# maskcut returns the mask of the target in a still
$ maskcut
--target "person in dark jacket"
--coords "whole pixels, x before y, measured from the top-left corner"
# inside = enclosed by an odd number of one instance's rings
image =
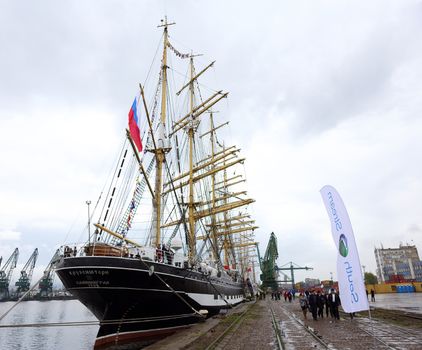
[[[330,310],[329,303],[329,294],[326,292],[324,295],[325,300],[326,316],[328,318]]]
[[[302,292],[299,297],[299,300],[300,306],[302,310],[304,317],[305,320],[307,320],[307,313],[309,305],[308,304],[308,300],[304,294]]]
[[[371,302],[375,302],[375,292],[372,288],[370,292],[371,296]]]
[[[325,296],[319,291],[317,291],[318,303],[317,308],[318,306],[318,317],[323,318],[325,302]]]
[[[340,319],[339,314],[338,306],[342,304],[341,303],[339,295],[336,293],[334,289],[331,289],[331,293],[329,295],[329,303],[331,312],[333,317],[338,320]]]
[[[310,295],[309,296],[309,307],[312,314],[313,320],[317,321],[317,314],[318,302],[318,297],[314,290],[312,290]]]

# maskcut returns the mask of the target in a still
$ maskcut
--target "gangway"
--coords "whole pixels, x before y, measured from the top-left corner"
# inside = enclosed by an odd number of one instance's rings
[[[19,255],[19,251],[16,247],[14,251],[1,269],[0,270],[0,300],[7,299],[9,298],[9,286],[11,278],[13,271],[16,266],[18,259]]]
[[[19,288],[17,288],[17,293],[18,297],[22,295],[27,291],[29,290],[33,272],[37,260],[38,254],[38,248],[36,248],[25,265],[21,272],[21,275],[19,279],[15,284],[15,286]]]

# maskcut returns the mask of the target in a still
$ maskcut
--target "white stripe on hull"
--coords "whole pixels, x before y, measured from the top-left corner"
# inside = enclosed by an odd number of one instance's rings
[[[155,289],[136,288],[118,287],[102,287],[94,286],[92,287],[82,287],[68,288],[68,290],[74,290],[97,289],[102,290],[106,289],[113,290],[128,290],[161,292],[166,293],[171,293],[186,294],[195,301],[202,306],[206,307],[215,306],[226,306],[227,304],[234,305],[240,303],[244,299],[242,295],[233,296],[233,299],[229,296],[222,299],[221,295],[217,295],[217,300],[214,294],[188,293],[184,291],[178,291]]]
[[[187,293],[188,296],[194,300],[199,304],[204,307],[226,306],[227,304],[234,305],[239,303],[243,301],[243,296],[240,295],[236,296],[232,299],[227,299],[227,297],[226,296],[223,300],[220,295],[218,295],[216,300],[214,294],[209,294],[191,293]]]

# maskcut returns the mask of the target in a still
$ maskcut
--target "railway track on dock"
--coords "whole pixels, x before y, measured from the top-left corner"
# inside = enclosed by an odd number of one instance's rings
[[[272,313],[278,315],[280,327],[282,347],[283,350],[298,349],[302,350],[307,349],[330,349],[334,350],[336,348],[325,342],[315,330],[308,326],[296,316],[296,314],[281,307],[281,301],[280,304],[273,305],[274,312],[272,309]],[[272,308],[271,302],[269,307]]]
[[[360,315],[351,320],[348,314],[342,314],[341,321],[326,318],[313,321],[312,316],[308,313],[308,319],[304,321],[298,302],[286,303],[282,301],[261,300],[240,305],[227,313],[206,321],[199,329],[195,328],[180,336],[181,342],[176,339],[167,338],[167,345],[158,343],[149,350],[172,349],[195,350],[306,350],[310,349],[351,350],[372,349],[383,350],[387,349],[398,350],[411,350],[422,349],[422,334],[421,329],[413,329],[409,327],[401,327],[378,320],[373,319],[371,324],[369,319]],[[211,322],[210,326],[206,326],[207,322]]]
[[[240,310],[232,312],[223,318],[219,324],[211,330],[194,341],[190,346],[184,349],[190,350],[197,349],[206,350],[265,350],[269,349],[276,350],[284,350],[281,340],[281,334],[276,317],[271,309],[265,301],[259,301],[242,306]]]
[[[422,334],[421,330],[402,327],[382,322],[376,320],[372,320],[372,325],[369,318],[363,317],[356,320],[360,329],[372,337],[372,329],[375,336],[376,341],[385,345],[390,349],[422,349]]]
[[[368,317],[356,317],[351,321],[348,314],[344,314],[340,321],[324,318],[317,321],[312,321],[312,316],[308,314],[309,319],[306,321],[302,321],[303,316],[297,304],[288,304],[281,302],[277,302],[271,304],[277,312],[281,321],[282,340],[285,345],[285,349],[345,349],[382,349],[411,350],[422,349],[422,333],[420,329],[403,327],[377,320],[370,321]],[[308,338],[311,334],[312,339]]]
[[[250,307],[249,306],[246,310],[236,316],[223,332],[214,339],[205,349],[206,350],[222,349],[226,348],[229,344],[230,340],[239,328],[245,318],[248,311],[249,311]]]
[[[227,327],[225,331],[215,338],[213,342],[205,348],[205,350],[242,349],[262,349],[285,350],[285,347],[282,340],[282,334],[277,317],[272,307],[266,303],[259,306],[256,304],[252,305],[243,312],[237,315]],[[255,315],[258,314],[266,319],[267,323],[267,327],[264,326],[261,333],[254,337],[248,330],[248,325],[243,325],[244,322],[247,323],[248,319],[257,321],[256,322],[253,327],[259,331],[259,326],[262,325],[262,320],[256,320]],[[247,337],[250,337],[250,341],[241,342],[239,339]],[[257,308],[262,308],[259,312],[255,314]]]

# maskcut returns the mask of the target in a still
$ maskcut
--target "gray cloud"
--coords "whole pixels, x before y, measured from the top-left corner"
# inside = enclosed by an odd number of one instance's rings
[[[345,195],[364,249],[362,263],[374,266],[372,246],[383,240],[387,244],[396,244],[402,231],[405,240],[419,235],[412,227],[421,227],[417,201],[421,190],[420,125],[417,121],[422,110],[420,103],[422,47],[420,39],[422,5],[413,1],[393,2],[377,1],[373,2],[303,1],[286,2],[272,1],[254,6],[244,1],[221,2],[89,1],[2,2],[0,15],[0,161],[8,170],[0,172],[0,192],[2,216],[0,231],[21,232],[21,241],[32,246],[41,243],[52,249],[65,238],[76,216],[82,217],[69,240],[79,238],[85,217],[84,201],[98,194],[112,162],[125,123],[128,107],[139,83],[145,80],[161,34],[156,25],[166,12],[178,24],[170,30],[172,42],[182,51],[204,53],[197,61],[200,68],[216,58],[217,64],[203,82],[208,87],[230,91],[230,99],[219,106],[221,120],[231,119],[232,134],[246,154],[251,187],[250,194],[258,199],[255,209],[263,251],[270,231],[279,232],[280,264],[291,260],[316,267],[315,276],[327,276],[332,267],[329,259],[321,259],[318,250],[301,248],[304,234],[329,255],[330,239],[317,191],[324,183],[332,182]],[[326,154],[342,160],[341,165],[333,166]],[[401,207],[411,202],[415,208],[404,213]],[[305,223],[298,213],[312,213]],[[46,247],[40,261],[49,262]],[[268,173],[272,176],[272,184],[268,184]],[[374,206],[372,198],[380,198]]]

